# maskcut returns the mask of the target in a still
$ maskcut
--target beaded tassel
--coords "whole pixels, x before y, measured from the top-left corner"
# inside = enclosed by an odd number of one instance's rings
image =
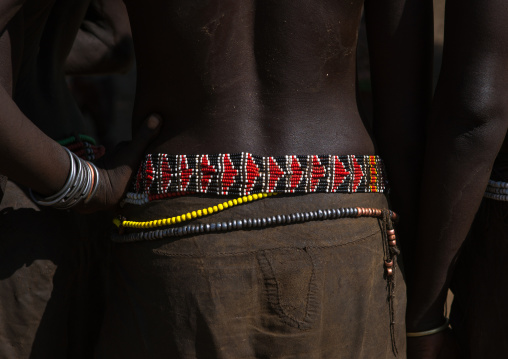
[[[385,258],[384,262],[385,272],[385,276],[387,283],[388,298],[390,319],[390,332],[392,344],[392,350],[396,356],[398,352],[395,337],[395,312],[394,308],[395,292],[395,273],[397,256],[400,252],[397,246],[395,232],[392,221],[397,219],[397,216],[392,212],[384,208],[381,215],[382,219],[383,229],[382,231],[384,239]]]

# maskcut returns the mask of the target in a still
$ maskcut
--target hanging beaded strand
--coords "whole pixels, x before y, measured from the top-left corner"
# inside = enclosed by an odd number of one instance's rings
[[[60,140],[57,141],[60,145],[65,146],[75,142],[81,142],[85,141],[93,145],[98,145],[93,137],[81,134],[80,134],[76,136],[71,136],[67,138]]]
[[[283,214],[260,218],[249,218],[206,224],[191,224],[178,227],[169,228],[114,235],[112,239],[114,242],[125,243],[149,240],[153,240],[187,235],[230,231],[246,229],[258,229],[277,226],[321,220],[330,220],[342,218],[372,217],[377,218],[383,218],[383,210],[372,208],[351,207],[347,208],[343,208],[319,210],[307,212],[301,212],[290,214]],[[144,223],[156,224],[151,227],[140,227],[143,228],[152,228],[159,225],[159,221],[163,221],[163,219],[158,219]],[[124,228],[120,225],[126,221],[117,219],[116,223],[120,228],[120,233],[122,233]],[[396,213],[388,211],[389,215],[392,220],[396,220]],[[397,246],[394,241],[393,246]],[[192,219],[192,211],[190,214]]]
[[[101,158],[105,153],[105,147],[101,145],[97,145],[95,140],[91,137],[86,135],[78,135],[76,136],[72,136],[62,140],[56,141],[61,145],[66,147],[74,153],[79,157],[84,159],[88,161],[92,161]]]
[[[140,222],[114,219],[113,222],[117,227],[130,228],[152,228],[172,225],[193,219],[213,214],[235,206],[271,196],[277,194],[271,193],[262,193],[260,194],[256,194],[240,197],[236,199],[226,201],[222,203],[199,210],[190,212],[173,217],[149,221]]]
[[[395,272],[397,261],[397,257],[400,253],[397,244],[395,230],[393,227],[393,221],[397,220],[396,214],[384,208],[381,215],[383,230],[382,229],[385,257],[384,262],[385,274],[385,278],[387,282],[387,287],[389,308],[390,320],[390,330],[392,349],[395,355],[397,355],[398,351],[395,339],[395,308],[394,304],[395,296]]]

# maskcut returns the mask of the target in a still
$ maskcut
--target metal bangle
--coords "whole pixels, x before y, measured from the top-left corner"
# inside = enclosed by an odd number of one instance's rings
[[[69,174],[63,188],[57,193],[45,198],[41,198],[29,189],[30,196],[35,203],[42,206],[51,206],[57,209],[68,209],[75,206],[84,200],[86,204],[93,198],[97,190],[100,177],[99,172],[94,164],[78,157],[78,156],[65,147],[64,148],[69,156],[71,164]]]
[[[99,185],[100,177],[99,172],[97,168],[92,162],[88,162],[89,166],[91,166],[91,167],[94,172],[95,177],[94,178],[93,187],[90,193],[84,202],[86,204],[94,197],[97,191]]]
[[[449,326],[449,318],[445,318],[445,323],[439,327],[432,329],[424,331],[416,332],[407,332],[406,335],[408,337],[417,337],[426,336],[438,333],[446,330]]]
[[[62,209],[68,209],[73,207],[80,203],[90,191],[92,186],[92,176],[90,168],[88,162],[78,157],[77,155],[73,154],[75,158],[79,165],[79,174],[76,176],[77,180],[74,189],[68,198],[67,198],[60,203],[54,206],[57,208]]]
[[[80,192],[85,180],[83,172],[83,165],[78,157],[72,152],[73,157],[77,164],[76,168],[77,168],[75,181],[71,187],[67,196],[60,201],[60,202],[55,204],[54,207],[60,209],[67,209],[73,206],[77,195]]]
[[[29,193],[32,199],[36,204],[44,206],[52,206],[59,202],[68,195],[72,185],[75,181],[76,173],[76,167],[74,162],[73,155],[71,151],[64,147],[69,156],[70,162],[70,169],[68,177],[62,189],[55,194],[47,197],[46,198],[42,198],[33,193],[33,191],[29,188]]]

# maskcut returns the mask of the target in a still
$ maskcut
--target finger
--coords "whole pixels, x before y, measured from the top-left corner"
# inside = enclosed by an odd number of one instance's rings
[[[136,130],[132,141],[135,145],[139,146],[141,150],[144,150],[152,140],[156,137],[159,132],[162,122],[162,118],[157,114],[151,114],[142,124],[139,129]]]

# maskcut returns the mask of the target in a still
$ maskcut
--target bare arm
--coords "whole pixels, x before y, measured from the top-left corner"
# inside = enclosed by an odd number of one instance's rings
[[[398,231],[399,241],[405,254],[411,249],[410,244],[414,241],[418,204],[418,196],[421,177],[425,137],[424,130],[430,108],[432,81],[432,49],[433,43],[432,0],[367,0],[365,4],[365,12],[371,64],[371,72],[373,91],[374,119],[375,138],[386,166],[390,183],[391,208],[401,216]]]
[[[58,190],[64,183],[69,168],[65,156],[65,152],[60,149],[24,116],[12,99],[12,95],[14,91],[16,74],[16,64],[21,61],[22,46],[23,42],[22,2],[13,0],[3,2],[0,14],[0,22],[2,26],[0,34],[0,145],[0,173],[11,178],[19,179],[21,183],[33,188],[43,194],[49,194]],[[54,162],[61,164],[53,171],[48,171]],[[49,149],[50,156],[43,156],[43,149]],[[27,141],[27,139],[34,139],[34,141]],[[35,174],[41,174],[40,178]]]
[[[132,66],[134,59],[134,53],[128,15],[122,0],[92,0],[85,17],[81,25],[70,53],[67,59],[65,67],[66,73],[70,75],[100,74],[116,72],[126,72]]]
[[[443,321],[443,309],[456,258],[478,208],[488,181],[494,160],[501,146],[508,127],[508,102],[505,97],[508,90],[508,8],[504,0],[477,1],[473,0],[447,0],[443,63],[434,101],[426,153],[418,236],[416,245],[417,253],[412,259],[415,263],[415,275],[409,288],[407,322],[408,331],[421,331],[440,326]]]
[[[17,65],[21,60],[23,37],[23,22],[19,19],[22,9],[18,1],[2,2],[0,14],[0,24],[6,24],[0,30],[0,173],[7,176],[12,180],[33,189],[43,195],[49,195],[57,192],[63,185],[69,172],[70,162],[63,148],[37,128],[20,110],[12,98],[15,86],[16,71]],[[129,180],[130,175],[145,147],[156,134],[158,129],[157,122],[152,118],[144,124],[130,145],[125,148],[118,155],[111,158],[102,166],[101,175],[104,179],[100,184],[96,197],[87,209],[98,209],[114,206],[120,198]]]

